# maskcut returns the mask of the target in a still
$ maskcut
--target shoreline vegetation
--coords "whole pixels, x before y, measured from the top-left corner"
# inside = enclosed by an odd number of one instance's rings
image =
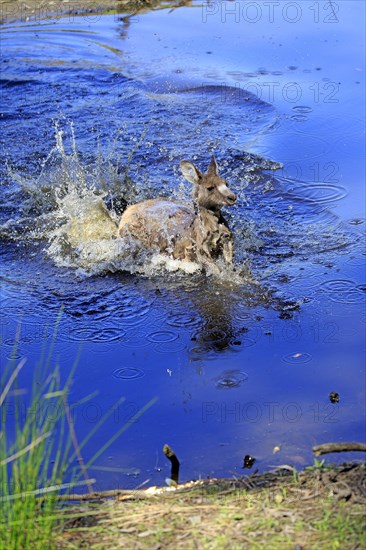
[[[71,409],[92,398],[94,394],[85,397],[71,407],[68,401],[68,395],[78,361],[76,357],[64,385],[61,381],[59,364],[52,359],[60,313],[51,344],[44,345],[40,359],[33,369],[24,358],[16,362],[17,344],[1,378],[0,400],[2,423],[0,435],[0,474],[1,482],[0,550],[49,550],[91,548],[103,550],[116,548],[153,549],[197,549],[238,550],[243,548],[303,550],[308,548],[355,549],[366,547],[365,529],[366,461],[344,463],[340,465],[326,465],[324,460],[314,459],[314,465],[298,472],[292,466],[284,465],[271,472],[228,479],[207,479],[178,484],[179,461],[170,447],[165,445],[163,451],[172,466],[170,486],[131,490],[93,491],[95,480],[90,478],[88,470],[105,450],[158,400],[153,398],[125,425],[91,457],[83,457],[83,447],[108,419],[108,412],[82,441],[78,440]],[[331,452],[358,451],[365,452],[366,445],[352,442],[322,445],[312,448],[315,455]],[[22,399],[21,371],[29,367],[34,374],[33,385],[27,396],[27,407]],[[53,405],[58,414],[41,414],[48,409],[45,403]],[[87,493],[76,492],[87,486]]]
[[[103,14],[112,14],[116,15],[120,14],[129,17],[133,15],[141,14],[156,10],[163,9],[173,10],[178,8],[187,6],[191,7],[194,5],[198,7],[208,2],[203,0],[200,4],[193,4],[193,0],[101,0],[92,3],[87,0],[45,0],[39,2],[35,0],[0,0],[0,25],[3,25],[16,22],[38,22],[57,19],[67,16],[85,16],[94,18]]]
[[[365,520],[366,462],[357,462],[327,467],[319,464],[297,473],[289,468],[266,474],[246,476],[241,479],[214,479],[183,484],[177,488],[151,488],[143,491],[125,492],[108,501],[101,499],[94,504],[71,506],[65,509],[63,527],[56,539],[56,548],[84,548],[89,547],[97,549],[132,548],[139,550],[164,549],[192,550],[197,549],[217,550],[268,549],[292,550],[319,549],[361,549],[365,547]]]
[[[58,528],[64,524],[64,513],[60,505],[61,493],[74,491],[76,487],[86,486],[89,494],[93,492],[94,479],[89,477],[89,470],[100,456],[151,407],[155,405],[158,398],[154,396],[143,406],[100,447],[85,462],[83,452],[86,444],[108,420],[115,410],[126,399],[122,396],[92,428],[81,442],[78,438],[73,413],[79,406],[95,397],[98,392],[87,395],[71,405],[67,399],[79,359],[80,349],[66,377],[63,383],[59,361],[54,359],[55,344],[62,312],[61,307],[50,343],[44,341],[39,360],[31,366],[25,357],[17,361],[19,333],[16,337],[10,357],[0,374],[0,503],[1,507],[0,522],[0,550],[42,550],[55,548],[54,538]],[[22,370],[32,371],[32,383],[22,387]]]

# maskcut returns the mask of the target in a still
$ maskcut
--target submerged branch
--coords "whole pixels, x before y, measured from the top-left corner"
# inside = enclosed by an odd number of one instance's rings
[[[4,502],[12,500],[20,499],[24,499],[25,497],[32,496],[41,496],[48,493],[55,492],[72,488],[76,486],[85,485],[85,481],[80,482],[76,482],[60,484],[24,492],[14,494],[10,494],[2,497],[0,497],[0,502]],[[96,481],[94,478],[87,481],[91,483],[95,483]],[[62,500],[75,500],[71,498],[67,499]],[[76,496],[74,495],[65,495],[68,496]],[[65,496],[64,494],[60,496]]]
[[[139,492],[135,490],[121,490],[111,489],[113,490],[100,491],[96,491],[91,493],[81,494],[69,494],[59,495],[58,498],[59,501],[86,501],[106,499],[113,497],[126,496],[140,496]]]
[[[319,456],[325,454],[337,452],[344,452],[357,451],[366,452],[366,444],[354,442],[346,442],[342,443],[331,443],[318,445],[313,447],[313,452],[315,456]]]

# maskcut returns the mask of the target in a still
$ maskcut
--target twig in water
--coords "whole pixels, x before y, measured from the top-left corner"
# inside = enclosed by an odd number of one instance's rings
[[[313,447],[313,452],[315,456],[319,456],[325,454],[337,452],[342,452],[357,451],[366,452],[366,444],[362,443],[354,442],[343,442],[341,443],[330,443],[318,445]]]

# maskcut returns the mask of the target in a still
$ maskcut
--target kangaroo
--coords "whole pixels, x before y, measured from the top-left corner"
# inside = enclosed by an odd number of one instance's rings
[[[193,204],[186,204],[182,202],[165,198],[158,198],[144,201],[128,207],[122,215],[118,229],[118,234],[121,238],[130,236],[140,241],[145,248],[165,253],[175,259],[196,262],[215,271],[219,271],[214,262],[218,259],[223,258],[227,265],[231,266],[233,262],[233,251],[232,234],[220,211],[221,207],[233,205],[236,201],[236,196],[229,188],[225,179],[219,177],[216,160],[213,156],[206,175],[202,173],[193,163],[186,160],[180,161],[180,168],[184,177],[193,185]]]

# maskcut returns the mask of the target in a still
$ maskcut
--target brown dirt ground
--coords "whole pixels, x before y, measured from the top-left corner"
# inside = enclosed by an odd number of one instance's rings
[[[346,463],[340,466],[306,469],[300,473],[284,470],[259,475],[255,474],[234,480],[214,479],[181,485],[175,490],[163,489],[161,493],[145,491],[127,492],[112,499],[97,502],[92,505],[67,507],[64,512],[68,518],[57,539],[59,548],[92,548],[105,550],[119,548],[142,550],[166,550],[215,549],[219,550],[260,549],[302,550],[313,549],[366,549],[365,526],[366,462]]]

